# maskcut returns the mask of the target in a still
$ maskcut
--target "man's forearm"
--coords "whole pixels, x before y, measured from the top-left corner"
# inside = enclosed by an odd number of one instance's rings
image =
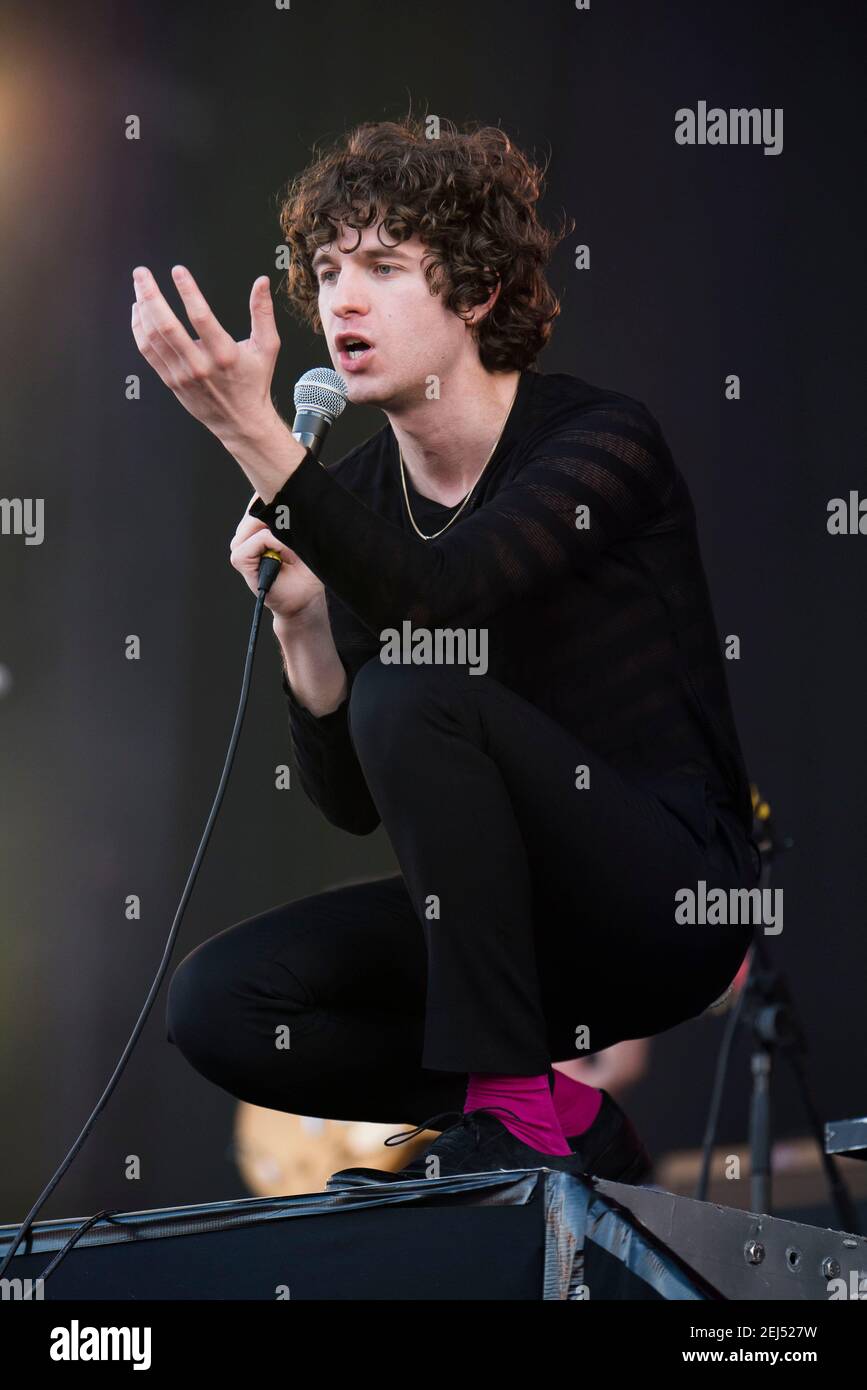
[[[291,734],[295,761],[303,790],[333,826],[356,835],[369,835],[380,823],[379,813],[373,801],[349,731],[348,676],[333,639],[324,595],[296,618],[275,618],[273,628],[283,655],[286,689],[292,693],[289,701]]]
[[[236,460],[261,499],[266,503],[271,501],[305,457],[306,449],[294,436],[290,428],[274,408],[263,412],[255,427],[242,436],[219,435],[222,444]]]
[[[289,619],[274,616],[273,630],[280,646],[287,679],[298,701],[318,718],[337,709],[348,693],[347,675],[333,640],[324,598],[310,611]]]

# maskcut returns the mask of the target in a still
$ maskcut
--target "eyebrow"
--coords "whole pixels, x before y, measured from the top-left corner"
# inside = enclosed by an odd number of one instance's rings
[[[393,256],[406,261],[410,260],[409,255],[400,249],[400,244],[390,248],[381,244],[378,248],[369,248],[362,251],[357,250],[339,255],[355,255],[366,262],[385,255]],[[311,266],[314,271],[325,260],[335,260],[333,253],[320,248],[313,256]]]

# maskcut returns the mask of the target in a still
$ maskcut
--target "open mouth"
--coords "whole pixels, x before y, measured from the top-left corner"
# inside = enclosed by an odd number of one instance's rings
[[[341,360],[346,364],[360,361],[373,351],[372,345],[362,338],[348,337],[339,343],[338,348]]]

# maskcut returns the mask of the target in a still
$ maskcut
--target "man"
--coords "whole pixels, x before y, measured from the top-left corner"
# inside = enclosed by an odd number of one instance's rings
[[[174,973],[168,1002],[169,1036],[206,1077],[251,1103],[331,1118],[391,1121],[402,1114],[442,1133],[408,1170],[426,1175],[542,1165],[638,1182],[650,1165],[636,1132],[608,1093],[552,1070],[552,1063],[660,1032],[703,1011],[733,978],[750,944],[750,925],[678,924],[675,895],[691,885],[753,886],[758,872],[747,783],[687,487],[654,418],[641,402],[566,374],[543,375],[534,366],[560,309],[543,273],[557,238],[538,221],[541,173],[498,129],[445,130],[433,141],[421,125],[362,125],[293,182],[280,215],[292,259],[286,287],[291,306],[324,338],[352,402],[379,405],[387,424],[334,465],[323,466],[294,440],[269,399],[279,342],[266,281],[253,285],[250,340],[236,344],[217,322],[188,272],[176,266],[175,281],[199,340],[193,343],[146,270],[137,288],[132,327],[141,352],[187,408],[220,438],[258,493],[232,540],[231,560],[255,593],[262,550],[274,547],[285,562],[267,597],[280,647],[294,753],[304,789],[332,824],[362,836],[384,824],[402,872],[299,899],[225,929],[192,952]],[[441,657],[483,632],[490,665],[484,674]],[[408,624],[413,661],[385,659]]]

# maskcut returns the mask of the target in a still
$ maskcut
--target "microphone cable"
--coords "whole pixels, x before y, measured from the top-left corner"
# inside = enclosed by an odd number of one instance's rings
[[[247,704],[254,658],[265,597],[280,570],[282,563],[278,552],[267,548],[263,553],[258,572],[258,591],[248,643],[239,703],[222,773],[213,804],[168,936],[162,959],[130,1038],[104,1091],[74,1144],[20,1226],[0,1267],[0,1280],[4,1276],[19,1246],[27,1235],[37,1215],[78,1154],[114,1090],[144,1027],[165,975],[174,947],[180,925],[222,802],[238,743]],[[98,1220],[111,1217],[116,1212],[107,1209],[94,1216],[89,1217],[76,1229],[39,1278],[44,1281],[83,1234]]]

